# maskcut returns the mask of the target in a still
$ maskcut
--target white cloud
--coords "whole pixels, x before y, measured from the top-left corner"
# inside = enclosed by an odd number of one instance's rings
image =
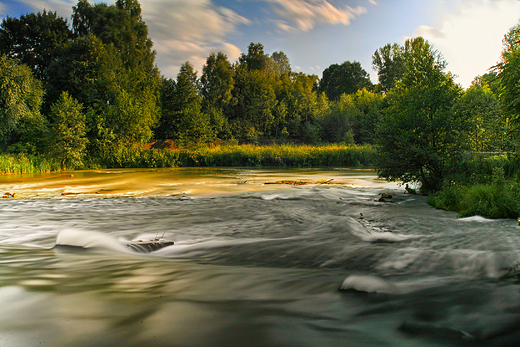
[[[498,62],[502,48],[502,41],[504,34],[520,20],[520,2],[516,0],[502,0],[498,1],[482,0],[469,2],[452,0],[453,3],[448,12],[443,13],[438,28],[426,26],[418,26],[414,36],[422,36],[434,45],[436,49],[440,51],[448,63],[448,70],[459,76],[456,81],[464,87],[468,87],[475,76],[485,74],[489,68]]]
[[[77,4],[77,0],[18,0],[18,1],[27,5],[35,9],[37,12],[45,10],[55,12],[55,11],[61,16],[67,19],[70,24],[70,17],[72,13],[72,7]]]
[[[142,0],[141,3],[143,19],[149,27],[149,33],[154,43],[154,48],[158,52],[157,59],[157,64],[162,73],[168,77],[175,77],[181,65],[189,60],[200,73],[203,64],[210,53],[221,51],[228,55],[228,58],[232,61],[240,55],[238,48],[226,41],[227,35],[236,31],[238,25],[249,24],[249,20],[230,9],[213,5],[210,0],[171,1],[167,0]]]
[[[295,27],[290,26],[287,22],[281,21],[277,23],[277,27],[285,31],[290,31],[296,28],[301,31],[307,32],[314,28],[316,24],[338,24],[349,25],[351,20],[362,14],[366,13],[366,7],[358,6],[354,8],[347,6],[343,9],[334,6],[326,0],[265,0],[273,4],[273,11],[282,17],[293,23]]]

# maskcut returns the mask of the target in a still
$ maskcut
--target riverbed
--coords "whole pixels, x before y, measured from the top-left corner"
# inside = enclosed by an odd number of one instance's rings
[[[512,279],[501,279],[508,267],[520,260],[520,230],[513,220],[488,220],[480,217],[457,218],[456,214],[431,208],[423,196],[407,194],[399,184],[379,180],[373,171],[340,168],[327,170],[241,169],[90,170],[31,176],[0,176],[0,193],[16,193],[16,198],[0,198],[0,346],[333,346],[517,346],[520,342],[520,285]],[[129,241],[161,239],[176,243],[150,253],[138,253],[125,246]]]

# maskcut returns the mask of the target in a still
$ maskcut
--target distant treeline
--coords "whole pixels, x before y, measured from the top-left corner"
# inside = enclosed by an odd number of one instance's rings
[[[184,63],[175,79],[162,77],[155,64],[155,52],[137,0],[117,0],[114,5],[91,4],[86,0],[80,0],[73,8],[72,23],[54,13],[45,11],[2,20],[0,28],[0,151],[12,156],[21,154],[58,162],[61,168],[140,166],[177,165],[180,161],[152,159],[159,154],[145,146],[154,140],[172,140],[177,149],[195,151],[217,142],[258,144],[269,140],[306,145],[341,144],[345,146],[368,146],[376,151],[374,162],[381,177],[406,182],[420,182],[422,192],[435,192],[447,187],[448,178],[456,174],[460,182],[475,182],[472,177],[457,171],[467,152],[506,152],[506,159],[514,162],[519,139],[520,87],[520,26],[513,27],[504,37],[502,54],[487,74],[475,77],[471,87],[465,90],[455,83],[453,74],[446,71],[447,61],[422,37],[407,40],[404,45],[388,44],[376,50],[372,57],[372,67],[378,74],[378,84],[373,85],[360,63],[347,61],[329,66],[320,77],[292,71],[289,59],[283,52],[266,53],[262,44],[253,42],[235,63],[222,52],[210,53],[199,76],[189,62]],[[276,160],[254,159],[259,163],[277,164]],[[505,169],[504,180],[514,179]],[[317,160],[313,165],[329,165]]]

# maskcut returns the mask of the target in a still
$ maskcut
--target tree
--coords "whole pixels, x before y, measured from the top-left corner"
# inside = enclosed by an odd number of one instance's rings
[[[205,101],[211,106],[222,110],[228,105],[232,97],[232,92],[234,85],[233,70],[230,62],[225,54],[220,52],[216,55],[213,53],[208,57],[204,66],[200,81],[201,85],[201,94]]]
[[[30,123],[32,119],[34,124],[41,123],[40,109],[44,92],[41,86],[41,82],[34,78],[29,67],[23,64],[19,64],[16,60],[10,58],[5,55],[0,55],[0,140],[5,146],[13,142],[13,135],[21,135],[17,133],[21,120]],[[30,141],[35,139],[25,139]],[[26,128],[25,130],[31,130]]]
[[[82,160],[85,154],[86,145],[88,141],[86,137],[85,115],[82,111],[82,105],[76,100],[71,97],[67,92],[63,92],[57,102],[51,106],[51,111],[49,117],[52,122],[50,127],[49,140],[50,138],[49,151],[53,157],[61,161],[62,171],[67,167],[76,167],[82,165]]]
[[[135,68],[154,70],[155,53],[152,49],[153,43],[148,36],[148,29],[141,16],[141,8],[138,0],[117,0],[115,5],[110,6],[103,3],[92,5],[86,0],[79,0],[77,5],[73,7],[73,31],[77,36],[84,37],[92,34],[101,39],[102,43],[113,45],[121,55],[125,66]]]
[[[260,70],[251,70],[238,66],[236,70],[235,79],[235,86],[233,90],[233,101],[234,106],[230,113],[229,118],[237,135],[243,138],[248,137],[254,139],[268,132],[274,124],[275,118],[273,112],[277,104],[276,95],[274,89],[273,77]]]
[[[278,75],[287,74],[291,72],[291,68],[289,58],[284,54],[286,53],[279,51],[281,52],[273,52],[271,56],[271,58],[273,62],[274,69],[273,73],[277,74]]]
[[[265,54],[263,45],[260,43],[251,43],[248,47],[248,53],[246,56],[243,52],[239,58],[239,63],[244,66],[249,70],[267,70],[270,66],[271,61],[269,55]]]
[[[78,38],[64,49],[63,53],[48,69],[48,103],[52,104],[58,100],[62,91],[66,91],[74,98],[84,106],[88,125],[89,150],[90,154],[103,160],[108,164],[120,165],[125,159],[117,157],[123,154],[123,149],[143,144],[152,137],[152,129],[156,124],[159,117],[159,106],[158,89],[155,84],[154,76],[148,80],[139,76],[145,72],[132,70],[126,67],[119,53],[114,46],[104,44],[94,34]]]
[[[202,104],[203,100],[199,92],[197,73],[188,61],[182,65],[176,81],[166,80],[163,85],[162,103],[163,107],[163,112],[161,122],[160,133],[164,134],[165,138],[177,140],[180,144],[187,145],[196,145],[209,142],[214,140],[215,134],[211,122],[212,118],[210,114],[202,110]]]
[[[372,68],[377,71],[380,86],[382,91],[386,93],[387,92],[396,85],[396,82],[401,80],[405,72],[404,48],[396,43],[392,44],[387,44],[375,51],[374,55],[372,57]]]
[[[405,41],[405,51],[407,66],[402,81],[397,83],[396,87],[390,90],[387,96],[388,106],[378,130],[379,153],[378,160],[378,175],[391,180],[401,180],[405,182],[420,182],[423,192],[430,192],[442,188],[446,167],[450,160],[455,160],[463,147],[461,140],[465,128],[464,120],[451,109],[461,93],[460,87],[456,85],[450,73],[444,73],[446,63],[438,52],[421,37]]]
[[[59,52],[60,48],[72,38],[72,32],[69,30],[67,21],[61,17],[57,16],[56,12],[48,12],[44,10],[43,12],[33,13],[22,15],[19,19],[7,17],[3,20],[0,26],[0,54],[5,54],[11,58],[15,58],[32,69],[34,76],[41,80],[44,78],[44,72],[48,65],[52,62]]]
[[[516,131],[520,133],[520,47],[520,24],[518,24],[505,35],[503,42],[504,47],[501,61],[496,67],[502,88],[500,98],[507,112]]]
[[[351,94],[363,88],[371,89],[372,85],[368,74],[361,66],[360,62],[354,62],[346,61],[340,65],[336,64],[331,65],[323,71],[323,76],[319,83],[319,88],[320,92],[324,92],[330,100],[338,100],[342,94]]]
[[[481,85],[473,85],[467,89],[455,105],[455,111],[468,122],[467,136],[469,149],[476,151],[507,151],[511,149],[511,140],[508,135],[511,129],[508,129],[507,120],[503,115],[500,109],[499,101],[486,84]]]
[[[282,131],[287,136],[294,139],[303,137],[302,123],[317,123],[317,119],[325,109],[318,104],[318,96],[316,91],[316,87],[318,79],[317,75],[307,75],[303,73],[297,73],[292,72],[285,73],[275,79],[275,92],[278,103],[277,105],[275,123],[275,131],[274,135],[277,137],[282,135]]]

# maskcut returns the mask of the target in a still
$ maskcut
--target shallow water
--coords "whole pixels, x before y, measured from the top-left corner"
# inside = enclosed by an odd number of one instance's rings
[[[0,199],[0,346],[9,346],[167,346],[471,346],[516,346],[520,341],[520,286],[513,280],[500,280],[507,267],[520,260],[520,231],[514,220],[488,220],[478,217],[459,219],[455,214],[430,208],[424,197],[405,194],[400,186],[376,180],[372,172],[337,170],[287,170],[186,169],[182,170],[150,170],[92,171],[30,177],[1,177],[0,190],[17,192],[19,199]],[[147,254],[137,254],[124,245],[126,241],[162,238],[175,241],[175,245]],[[394,196],[386,202],[376,201],[382,191]],[[309,183],[304,185],[270,184],[282,180]],[[75,192],[79,195],[60,196],[64,192]],[[332,179],[335,184],[316,184]],[[75,247],[54,247],[56,243]]]

